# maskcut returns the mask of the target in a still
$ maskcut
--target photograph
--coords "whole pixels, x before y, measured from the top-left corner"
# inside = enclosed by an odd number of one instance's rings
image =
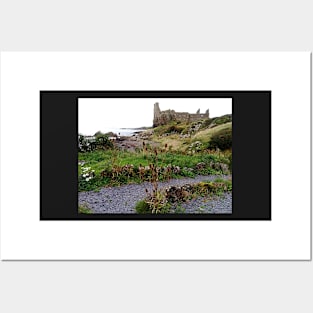
[[[232,98],[78,98],[78,214],[132,214],[136,215],[159,214],[167,215],[180,214],[186,215],[205,214],[232,214]]]

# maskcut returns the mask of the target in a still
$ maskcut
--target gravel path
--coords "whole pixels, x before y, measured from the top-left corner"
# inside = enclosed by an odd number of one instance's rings
[[[152,190],[151,183],[145,182],[146,183],[124,185],[116,187],[109,187],[101,188],[99,192],[92,191],[84,192],[79,192],[79,204],[85,204],[94,213],[136,213],[134,209],[137,202],[144,199],[146,195],[145,189]],[[221,196],[214,196],[209,199],[208,197],[199,197],[188,202],[182,203],[181,207],[182,213],[192,213],[232,214],[232,194],[228,192]],[[198,176],[194,178],[190,178],[172,179],[168,182],[158,182],[159,189],[171,186],[181,186],[187,184],[197,183],[203,181],[212,181],[218,178],[226,178],[227,176],[208,175],[210,176]]]
[[[179,212],[183,213],[192,214],[204,214],[202,213],[209,214],[232,214],[232,192],[228,192],[220,196],[212,196],[211,198],[205,197],[199,197],[190,201],[181,204],[179,208],[178,207]]]

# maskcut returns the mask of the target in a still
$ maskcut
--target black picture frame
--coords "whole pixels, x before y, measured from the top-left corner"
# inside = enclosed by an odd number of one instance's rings
[[[40,91],[40,220],[180,220],[271,220],[271,91]],[[77,145],[78,125],[78,98],[232,98],[232,113],[233,149],[232,168],[233,193],[232,214],[78,214],[78,149]]]

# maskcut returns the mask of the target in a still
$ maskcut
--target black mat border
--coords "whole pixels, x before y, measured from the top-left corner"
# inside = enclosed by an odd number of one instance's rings
[[[200,220],[271,220],[271,91],[40,91],[40,220]],[[201,214],[149,215],[127,214],[78,214],[77,209],[78,204],[77,193],[77,145],[78,123],[78,98],[231,98],[233,107],[233,214]],[[56,146],[63,151],[62,155],[54,153]]]

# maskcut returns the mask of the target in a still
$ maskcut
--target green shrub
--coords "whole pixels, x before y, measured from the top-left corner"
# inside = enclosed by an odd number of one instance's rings
[[[92,151],[91,146],[91,144],[87,141],[83,135],[79,134],[78,139],[78,151],[81,152],[88,152]]]
[[[211,123],[216,119],[214,118],[209,118],[205,120],[204,120],[202,124],[201,125],[200,129],[204,129],[209,127]]]
[[[227,123],[232,121],[232,116],[231,114],[227,114],[227,115],[207,119],[202,122],[200,129],[204,129],[209,127],[213,127],[219,125]]]
[[[151,213],[150,207],[148,203],[146,201],[142,200],[136,203],[135,209],[138,214],[147,214]]]
[[[217,117],[214,122],[216,125],[220,125],[225,123],[233,121],[232,120],[232,116],[230,113],[229,115],[225,115],[220,117]]]
[[[209,143],[209,147],[210,149],[215,148],[220,148],[218,149],[223,150],[230,149],[232,146],[232,128],[227,128],[219,131],[212,135],[211,139]]]
[[[96,141],[97,147],[101,147],[103,148],[110,149],[114,147],[113,143],[110,141],[108,136],[103,134],[96,136]]]

